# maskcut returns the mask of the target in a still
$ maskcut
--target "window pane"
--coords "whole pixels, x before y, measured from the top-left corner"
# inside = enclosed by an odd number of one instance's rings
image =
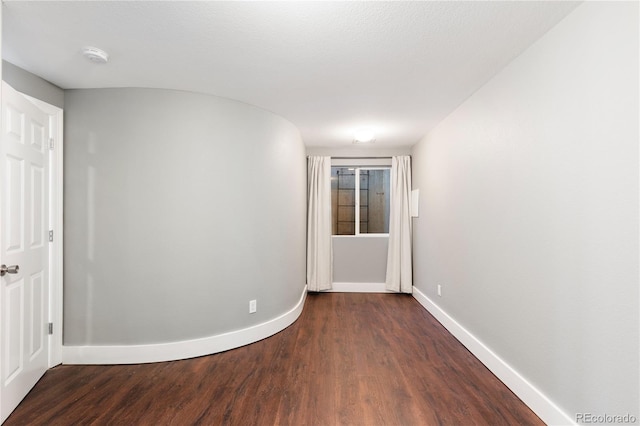
[[[332,167],[331,171],[332,213],[332,235],[354,235],[355,233],[355,174],[355,169],[336,167]]]
[[[389,233],[389,218],[390,196],[389,192],[390,184],[390,169],[385,169],[381,170],[360,170],[360,233]]]

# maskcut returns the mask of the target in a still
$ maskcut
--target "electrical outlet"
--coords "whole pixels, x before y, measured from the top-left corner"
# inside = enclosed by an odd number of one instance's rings
[[[257,310],[257,301],[255,300],[251,300],[249,303],[249,313],[255,313]]]
[[[441,285],[438,284],[437,287],[437,295],[441,297],[442,296],[441,291]]]

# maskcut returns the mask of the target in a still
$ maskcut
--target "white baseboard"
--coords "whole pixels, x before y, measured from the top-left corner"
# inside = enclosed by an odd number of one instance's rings
[[[575,421],[565,413],[546,396],[497,355],[481,341],[467,330],[417,288],[413,286],[413,297],[430,313],[493,373],[548,425],[576,425]]]
[[[132,364],[171,361],[190,358],[217,353],[250,344],[273,335],[286,328],[298,319],[302,311],[307,292],[306,285],[298,302],[292,309],[278,317],[263,323],[240,330],[203,338],[177,342],[141,345],[101,346],[63,346],[62,357],[63,364]]]
[[[347,293],[351,292],[360,293],[392,293],[385,289],[385,283],[360,283],[338,282],[333,282],[332,285],[332,289],[326,291],[329,292],[340,292]]]

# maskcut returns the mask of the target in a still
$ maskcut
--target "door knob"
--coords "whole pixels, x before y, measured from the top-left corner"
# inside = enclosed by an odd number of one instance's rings
[[[19,271],[19,266],[17,265],[13,265],[8,267],[4,264],[3,263],[0,267],[0,277],[3,276],[8,273],[11,274],[17,274]]]

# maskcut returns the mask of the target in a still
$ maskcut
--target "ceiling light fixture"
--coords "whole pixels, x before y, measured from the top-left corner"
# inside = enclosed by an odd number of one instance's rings
[[[98,48],[94,47],[85,47],[82,51],[83,56],[87,58],[92,62],[100,64],[104,64],[108,62],[109,55],[104,51]]]
[[[354,138],[353,143],[373,143],[375,140],[375,134],[372,129],[364,128],[357,130],[354,134]]]

